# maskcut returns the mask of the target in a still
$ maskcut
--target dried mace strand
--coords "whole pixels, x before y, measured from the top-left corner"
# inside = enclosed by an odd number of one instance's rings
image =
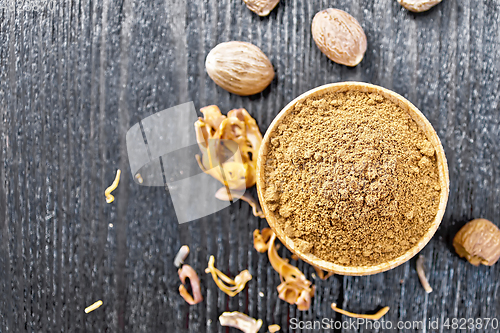
[[[268,243],[268,257],[272,267],[279,273],[282,283],[277,288],[279,298],[290,304],[296,304],[299,311],[305,311],[309,309],[315,292],[315,285],[311,286],[311,281],[307,280],[304,274],[296,267],[288,263],[288,260],[281,258],[278,254],[275,245],[276,235],[273,232]]]
[[[253,233],[254,244],[254,248],[259,252],[262,253],[266,253],[268,250],[269,243],[270,239],[273,234],[273,231],[269,228],[263,228],[261,233],[260,229],[255,229]]]
[[[328,58],[337,63],[349,66],[355,66],[360,63],[367,49],[367,38],[359,22],[351,15],[339,9],[329,8],[319,12],[314,16],[311,29],[313,38],[318,47]]]
[[[222,326],[228,326],[236,328],[240,330],[245,333],[258,333],[263,323],[261,319],[257,320],[252,318],[247,315],[237,311],[232,312],[225,312],[219,317],[219,321]]]
[[[387,306],[381,309],[376,313],[371,315],[365,314],[357,314],[343,310],[337,307],[335,303],[332,303],[331,306],[333,310],[344,315],[355,318],[360,318],[372,320],[378,320],[382,318],[389,310],[391,308],[387,307]]]
[[[417,273],[422,285],[427,293],[431,293],[433,290],[428,281],[425,275],[424,266],[424,258],[421,254],[419,256],[416,263],[416,267]]]
[[[215,260],[214,256],[210,256],[208,266],[205,271],[206,274],[211,273],[215,283],[221,290],[231,297],[233,297],[243,290],[245,287],[246,283],[252,279],[252,277],[248,270],[245,270],[239,273],[233,280],[219,270],[214,266]]]
[[[203,301],[203,298],[201,294],[201,290],[199,277],[195,271],[191,266],[187,265],[183,265],[181,269],[178,270],[178,274],[180,279],[182,283],[179,287],[179,293],[188,304],[193,305],[197,304]],[[189,278],[190,283],[193,294],[193,296],[190,295],[184,285],[186,281],[186,278]]]
[[[96,302],[84,309],[85,313],[89,313],[95,310],[100,307],[103,303],[103,302],[104,301],[100,300]]]
[[[276,6],[279,2],[279,0],[243,0],[246,4],[249,9],[260,16],[267,16]]]
[[[230,201],[230,200],[234,201],[238,199],[242,200],[248,203],[252,208],[252,212],[254,216],[262,218],[266,218],[257,200],[252,197],[251,194],[245,192],[244,194],[232,191],[226,187],[222,187],[216,192],[215,197],[222,201]]]
[[[223,115],[218,107],[214,105],[210,105],[201,109],[204,117],[197,120],[194,125],[197,143],[203,156],[195,155],[201,169],[222,183],[231,193],[236,195],[255,184],[256,180],[257,155],[262,141],[262,135],[254,118],[244,109],[234,109],[228,112],[227,116]],[[227,155],[228,150],[234,155],[230,159]]]
[[[229,42],[221,43],[211,50],[207,56],[205,65],[208,74],[217,85],[230,92],[242,96],[247,96],[259,93],[265,89],[272,81],[275,74],[273,66],[266,55],[256,46],[250,43],[237,41],[231,41]]]
[[[460,257],[464,257],[472,264],[476,266],[480,264],[491,266],[497,262],[500,256],[500,231],[498,227],[487,219],[474,219],[463,226],[455,236],[453,241],[453,245],[457,253]]]
[[[334,273],[332,272],[323,271],[323,270],[315,266],[313,266],[316,272],[318,277],[322,280],[326,280],[330,277],[334,275]]]
[[[110,186],[105,190],[106,202],[108,203],[112,203],[114,200],[114,196],[110,194],[113,191],[117,188],[118,185],[120,180],[121,171],[119,168],[116,173],[116,177],[111,186]]]
[[[428,10],[442,1],[443,0],[397,0],[399,4],[408,10],[414,12],[421,12],[426,11]]]

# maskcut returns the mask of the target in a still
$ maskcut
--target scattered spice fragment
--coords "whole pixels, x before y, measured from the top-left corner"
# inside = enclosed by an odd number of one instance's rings
[[[140,173],[137,173],[135,176],[135,177],[138,181],[141,185],[143,183],[143,179]]]
[[[200,281],[198,276],[194,269],[189,265],[183,265],[178,271],[179,277],[182,283],[179,287],[179,293],[188,304],[193,305],[197,304],[203,301],[203,298],[201,294]],[[184,285],[187,277],[189,280],[193,294],[193,296],[190,295]]]
[[[189,247],[187,245],[183,245],[178,252],[174,259],[174,265],[179,268],[184,262],[184,261],[187,257],[189,255],[190,251]]]
[[[268,326],[268,329],[270,333],[274,333],[279,331],[282,328],[279,325],[275,324]]]
[[[453,241],[453,245],[457,253],[460,257],[464,257],[472,264],[476,266],[480,264],[491,266],[497,262],[500,256],[500,231],[498,227],[487,219],[474,219],[463,226],[455,236]]]
[[[275,8],[279,1],[280,0],[243,0],[246,4],[249,9],[260,16],[266,16]]]
[[[330,277],[334,275],[334,273],[332,272],[326,272],[319,268],[315,266],[313,266],[316,271],[316,272],[318,276],[321,280],[326,280]]]
[[[116,189],[118,185],[120,180],[121,171],[119,168],[116,173],[116,177],[111,186],[110,186],[105,190],[106,202],[108,203],[112,203],[114,200],[114,196],[112,195],[111,194],[112,191]]]
[[[425,275],[424,266],[424,257],[420,254],[416,262],[416,268],[418,276],[422,285],[427,293],[431,293],[433,290],[428,281]]]
[[[279,273],[282,283],[277,288],[279,294],[279,298],[291,304],[296,304],[298,309],[301,311],[309,310],[311,303],[311,298],[313,297],[315,290],[315,286],[311,286],[311,281],[307,280],[304,274],[296,267],[290,264],[278,255],[274,243],[277,236],[273,233],[270,239],[268,247],[268,256],[271,264],[275,270]]]
[[[273,231],[269,228],[263,228],[261,233],[260,229],[255,229],[253,233],[254,244],[254,248],[260,253],[264,253],[268,251],[269,241],[273,233]]]
[[[256,181],[256,165],[258,152],[262,141],[262,136],[254,118],[244,109],[234,109],[228,112],[227,117],[221,114],[220,110],[216,105],[212,105],[200,109],[204,116],[194,123],[198,145],[202,153],[202,158],[198,160],[203,171],[213,177],[232,190],[241,190],[253,186]],[[224,148],[235,154],[237,147],[226,145],[220,140],[229,140],[236,143],[241,155],[241,159],[226,156],[227,152]],[[222,176],[220,168],[214,168],[220,165],[225,169],[226,179]],[[231,171],[242,174],[232,175],[227,171]],[[242,164],[241,167],[231,165],[231,163]]]
[[[443,0],[397,0],[399,4],[410,11],[415,12],[421,12],[426,11],[428,10],[442,1]]]
[[[381,309],[376,313],[371,315],[367,314],[357,314],[346,311],[338,308],[334,302],[331,306],[334,311],[335,311],[350,317],[357,318],[362,318],[372,320],[378,320],[382,318],[389,310],[390,308],[387,306]]]
[[[245,192],[242,196],[240,191],[240,193],[232,191],[232,193],[228,191],[228,188],[222,187],[216,192],[215,197],[220,200],[225,201],[232,201],[235,199],[240,199],[248,203],[252,208],[252,212],[254,216],[262,218],[266,218],[259,204],[250,194]]]
[[[268,249],[268,256],[271,264],[275,270],[279,273],[281,281],[285,281],[288,279],[298,279],[303,281],[307,281],[304,274],[296,267],[290,264],[285,260],[279,256],[276,249],[274,245],[276,238],[276,234],[273,233],[270,239]]]
[[[194,123],[198,145],[203,156],[195,155],[198,163],[203,172],[213,177],[226,187],[217,191],[216,197],[221,200],[232,200],[231,195],[242,191],[256,184],[256,170],[257,156],[262,140],[262,135],[254,118],[244,109],[234,109],[228,112],[227,117],[221,114],[220,110],[215,104],[200,109],[204,116]],[[264,215],[256,200],[246,193],[241,198],[252,206],[254,215],[263,218]],[[240,154],[235,154],[239,150]]]
[[[96,302],[84,309],[85,313],[88,313],[93,311],[100,307],[103,304],[102,300],[100,300]]]
[[[245,287],[246,283],[252,279],[252,277],[248,270],[245,270],[239,273],[233,280],[216,268],[215,268],[214,264],[215,260],[214,256],[210,256],[208,266],[205,271],[205,273],[211,273],[215,283],[221,290],[231,297],[233,297],[243,290]]]
[[[247,315],[237,311],[232,312],[225,312],[219,317],[219,321],[222,326],[228,326],[236,328],[246,333],[257,333],[260,329],[263,323],[261,319],[257,320],[252,318]]]
[[[299,258],[296,254],[292,254],[291,256],[292,260],[299,260]]]

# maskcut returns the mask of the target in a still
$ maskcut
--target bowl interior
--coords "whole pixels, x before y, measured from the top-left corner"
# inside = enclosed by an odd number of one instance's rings
[[[282,243],[291,251],[304,261],[321,269],[343,275],[367,275],[379,273],[393,268],[407,261],[420,251],[432,238],[440,224],[444,214],[449,194],[449,177],[446,157],[440,140],[431,124],[421,112],[405,98],[392,91],[375,85],[358,82],[344,82],[320,86],[301,95],[291,102],[278,114],[269,127],[265,135],[259,152],[257,164],[257,189],[260,203],[270,226]],[[271,147],[269,143],[271,134],[275,131],[281,121],[293,108],[296,103],[311,97],[322,95],[329,92],[346,92],[348,91],[356,91],[372,93],[377,93],[390,100],[407,112],[422,130],[435,149],[436,153],[441,191],[439,204],[437,213],[429,228],[419,242],[402,255],[389,261],[374,266],[345,266],[323,260],[309,253],[302,253],[294,245],[293,241],[284,233],[272,211],[268,208],[263,195],[266,189],[265,184],[264,166],[267,153]]]

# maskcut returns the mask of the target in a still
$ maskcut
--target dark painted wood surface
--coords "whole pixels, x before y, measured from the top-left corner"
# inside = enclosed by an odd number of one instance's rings
[[[370,312],[387,305],[392,309],[383,319],[393,321],[457,318],[500,317],[500,265],[475,268],[456,256],[451,246],[452,237],[463,224],[472,218],[485,217],[500,225],[500,38],[498,1],[445,0],[427,13],[413,14],[401,8],[395,0],[282,1],[269,17],[261,18],[249,11],[241,0],[53,1],[18,1],[17,9],[0,9],[0,239],[0,332],[227,332],[217,322],[221,312],[237,310],[264,320],[264,326],[277,323],[288,333],[290,319],[319,320],[326,318],[348,320],[329,309],[332,301],[351,311]],[[252,216],[248,205],[238,203],[216,214],[178,226],[169,195],[161,188],[136,186],[130,175],[124,137],[130,126],[157,111],[192,100],[197,108],[216,103],[224,111],[244,106],[256,119],[263,132],[283,106],[298,95],[321,84],[350,80],[366,81],[386,87],[406,96],[430,119],[442,141],[448,158],[451,182],[449,203],[441,228],[423,252],[434,292],[427,295],[419,284],[413,260],[388,272],[368,277],[333,277],[326,281],[316,280],[317,290],[310,311],[301,312],[276,298],[279,278],[268,263],[267,256],[252,250],[252,230],[266,226],[266,222]],[[246,40],[259,46],[269,57],[277,71],[275,81],[261,94],[250,97],[233,96],[215,85],[204,71],[204,60],[209,50],[221,41]],[[368,38],[368,50],[362,63],[353,69],[330,62],[316,47],[309,31],[313,14],[329,6],[346,10],[359,20]],[[177,293],[179,283],[172,259],[182,243],[190,245],[192,252],[188,261],[200,274],[205,302],[189,307]],[[210,254],[216,255],[218,268],[233,275],[246,268],[255,277],[244,291],[232,299],[224,295],[203,272]],[[125,170],[113,204],[106,205],[103,194],[118,168]],[[101,298],[105,305],[88,315],[84,308]],[[313,268],[299,261],[298,265],[310,278]],[[439,332],[456,331],[442,327]],[[283,248],[279,254],[290,256]],[[355,332],[351,328],[336,331]]]

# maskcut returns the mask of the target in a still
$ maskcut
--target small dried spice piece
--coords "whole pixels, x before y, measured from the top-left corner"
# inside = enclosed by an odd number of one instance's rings
[[[189,255],[190,251],[189,247],[187,245],[183,245],[180,249],[179,251],[174,259],[174,264],[176,267],[180,267],[184,262],[184,261],[187,257]]]
[[[318,276],[321,280],[326,280],[330,277],[334,275],[334,273],[332,272],[326,272],[319,268],[315,266],[313,266]]]
[[[214,256],[210,256],[207,269],[206,268],[205,273],[211,273],[214,280],[217,286],[224,292],[231,297],[233,297],[243,290],[245,287],[246,283],[252,279],[252,277],[248,270],[245,270],[239,273],[233,280],[216,268],[215,268],[214,264],[215,260]]]
[[[500,231],[497,226],[488,220],[484,219],[474,219],[461,228],[454,238],[453,243],[455,250],[460,257],[464,257],[472,264],[476,266],[480,264],[491,266],[496,263],[500,256]]]
[[[442,1],[443,0],[397,0],[399,4],[410,11],[415,12],[421,12],[429,10],[431,8]]]
[[[263,253],[267,252],[268,250],[269,245],[269,241],[272,235],[273,235],[273,231],[269,228],[264,228],[261,233],[259,229],[254,230],[253,236],[254,240],[254,247],[258,252]]]
[[[360,63],[367,48],[367,38],[362,28],[358,22],[354,17],[343,11],[338,9],[329,8],[319,12],[314,17],[312,23],[312,35],[315,42],[319,49],[329,58],[334,62],[348,66],[355,66]]]
[[[144,181],[140,173],[137,173],[135,176],[135,177],[140,184],[142,184]]]
[[[335,303],[332,303],[331,306],[333,310],[344,315],[355,318],[361,318],[371,320],[379,320],[391,309],[387,306],[381,309],[376,313],[371,315],[365,314],[357,314],[343,310],[338,308]]]
[[[417,273],[422,285],[427,293],[431,293],[433,290],[428,281],[425,275],[424,266],[423,267],[424,262],[424,258],[421,254],[419,256],[416,263],[416,267]]]
[[[119,168],[116,173],[116,177],[111,186],[110,186],[105,190],[106,202],[108,203],[112,203],[114,200],[114,196],[112,195],[111,194],[112,191],[116,189],[118,185],[120,180],[121,171]]]
[[[194,125],[198,144],[203,156],[196,155],[198,163],[203,172],[212,176],[225,186],[214,194],[220,200],[232,201],[234,196],[247,202],[252,206],[254,215],[263,218],[264,215],[257,201],[248,194],[242,194],[246,188],[253,186],[256,181],[256,166],[258,153],[262,140],[262,135],[254,118],[244,109],[234,109],[228,112],[227,117],[221,114],[220,110],[215,104],[201,109],[204,117],[197,120]]]
[[[210,175],[232,190],[241,190],[253,186],[256,181],[256,161],[258,153],[262,140],[262,136],[254,118],[244,109],[235,109],[228,112],[227,117],[221,114],[220,110],[216,105],[212,105],[200,109],[204,116],[194,123],[198,145],[202,153],[202,159],[197,154],[197,159],[200,167],[204,172]],[[240,157],[236,153],[239,148]],[[230,142],[236,143],[231,146]],[[221,173],[224,169],[224,175]]]
[[[282,328],[279,325],[276,324],[268,326],[268,329],[270,333],[274,333],[277,332]]]
[[[102,300],[100,300],[96,302],[89,306],[90,307],[85,308],[85,313],[88,313],[93,311],[100,307],[103,303]]]
[[[273,268],[279,273],[282,283],[277,288],[279,294],[279,298],[291,304],[297,305],[298,310],[302,311],[309,310],[311,303],[311,299],[314,295],[315,290],[315,286],[311,286],[311,281],[307,280],[304,274],[296,267],[290,264],[278,255],[277,251],[274,245],[277,236],[273,233],[269,242],[268,251],[268,257]]]
[[[178,274],[180,279],[182,283],[179,287],[179,293],[188,304],[193,305],[197,304],[203,301],[203,298],[201,294],[200,280],[197,274],[191,266],[187,265],[183,265],[181,269],[178,270]],[[190,295],[184,285],[188,277],[190,282],[193,296]]]
[[[279,0],[244,0],[244,1],[249,9],[254,12],[260,16],[267,16],[276,6],[279,2]]]
[[[230,92],[238,95],[245,96],[253,95],[261,92],[270,84],[275,75],[273,66],[266,55],[256,46],[250,43],[237,41],[230,41],[218,45],[209,52],[206,59],[206,69],[208,74],[217,85]]]
[[[219,317],[219,321],[222,326],[228,326],[236,328],[246,333],[257,333],[260,329],[263,323],[261,319],[257,320],[252,318],[247,315],[237,311],[232,312],[225,312]]]
[[[233,201],[236,199],[240,199],[248,203],[252,207],[252,211],[253,215],[261,218],[265,218],[265,215],[262,210],[259,204],[249,193],[244,193],[242,196],[240,191],[240,193],[234,191],[230,192],[227,188],[223,187],[218,190],[215,195],[216,198],[223,201]]]

